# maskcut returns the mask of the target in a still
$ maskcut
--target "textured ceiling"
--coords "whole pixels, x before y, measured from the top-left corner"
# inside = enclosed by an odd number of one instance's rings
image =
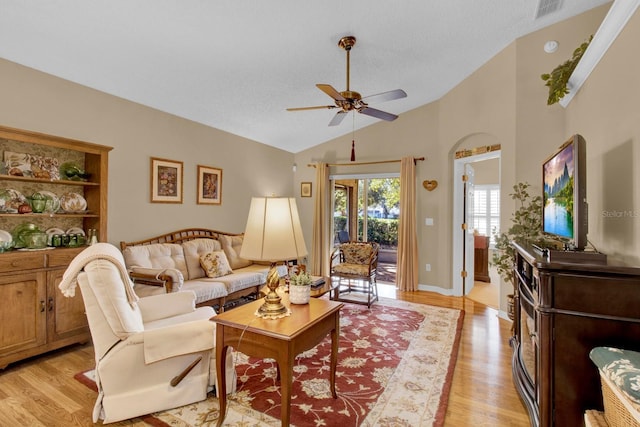
[[[316,83],[330,84],[339,91],[346,90],[346,55],[337,45],[339,38],[353,34],[358,40],[351,53],[351,88],[365,96],[402,88],[408,97],[370,106],[398,115],[438,99],[518,37],[605,3],[609,0],[542,0],[551,12],[538,18],[538,0],[441,1],[413,0],[398,2],[379,0],[328,0],[311,2],[296,0],[197,0],[0,0],[0,57],[65,79],[132,101],[294,153],[351,132],[380,121],[362,114],[347,118],[338,126],[327,126],[337,110],[287,112],[285,108],[333,104],[331,98],[315,87]]]

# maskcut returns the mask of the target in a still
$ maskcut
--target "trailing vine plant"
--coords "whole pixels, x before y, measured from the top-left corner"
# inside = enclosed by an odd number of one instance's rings
[[[542,80],[546,82],[545,86],[549,87],[549,94],[547,102],[547,105],[552,105],[560,101],[569,91],[567,84],[569,79],[590,43],[593,38],[593,34],[588,40],[584,42],[577,48],[573,52],[572,58],[559,65],[550,73],[546,73],[541,75]]]

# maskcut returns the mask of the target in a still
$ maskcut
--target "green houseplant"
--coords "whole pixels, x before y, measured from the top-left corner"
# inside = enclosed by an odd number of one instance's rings
[[[518,206],[511,216],[512,225],[505,232],[494,233],[495,243],[495,249],[491,261],[496,268],[502,280],[513,285],[513,271],[515,260],[515,250],[511,243],[515,242],[520,244],[531,243],[542,245],[545,240],[542,231],[542,197],[529,194],[530,184],[522,182],[513,186],[513,193],[509,194],[512,199],[518,202]],[[510,295],[508,315],[513,320],[512,300],[513,294]]]
[[[291,303],[296,304],[305,304],[309,302],[311,284],[313,281],[310,275],[305,271],[300,271],[296,274],[290,274],[289,279],[289,298]]]
[[[567,84],[569,79],[590,43],[593,37],[593,34],[588,40],[584,42],[577,48],[573,52],[572,58],[559,65],[550,73],[546,73],[541,75],[542,80],[546,82],[545,84],[549,89],[547,104],[552,105],[560,101],[569,91]]]

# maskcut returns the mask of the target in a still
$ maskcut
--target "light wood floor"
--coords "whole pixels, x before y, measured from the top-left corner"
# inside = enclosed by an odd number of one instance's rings
[[[529,426],[529,420],[512,382],[510,361],[511,351],[508,342],[510,334],[510,323],[498,318],[495,310],[466,298],[448,297],[428,292],[396,292],[393,286],[382,286],[380,295],[414,302],[465,310],[464,324],[445,422],[445,426],[457,427],[462,426],[486,427],[505,426]],[[72,378],[74,374],[92,368],[94,363],[92,345],[77,345],[71,347],[10,365],[4,371],[0,371],[0,426],[92,426],[91,415],[96,394]],[[109,425],[114,426],[146,426],[142,421],[133,420]]]

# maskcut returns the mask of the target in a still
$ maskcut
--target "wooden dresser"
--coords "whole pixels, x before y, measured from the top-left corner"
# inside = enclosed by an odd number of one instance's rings
[[[514,334],[511,340],[513,351],[512,367],[514,383],[529,412],[532,426],[582,426],[586,409],[602,409],[602,397],[597,369],[589,358],[589,353],[595,346],[610,346],[640,351],[640,268],[614,266],[612,260],[603,265],[585,263],[549,262],[531,248],[515,245],[516,253],[514,280],[516,284]]]

